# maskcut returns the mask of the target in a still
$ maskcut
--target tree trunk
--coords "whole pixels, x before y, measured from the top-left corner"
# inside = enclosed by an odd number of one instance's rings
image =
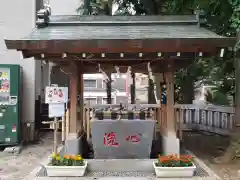
[[[235,98],[235,114],[236,112],[234,119],[235,117],[235,126],[233,130],[233,132],[231,136],[231,141],[229,146],[225,152],[223,156],[214,159],[215,164],[216,163],[221,163],[228,162],[233,159],[235,158],[239,158],[240,146],[240,51],[239,46],[238,46],[235,53],[235,77],[235,91],[236,89]],[[237,35],[237,44],[239,43],[240,39],[240,32],[238,32]]]

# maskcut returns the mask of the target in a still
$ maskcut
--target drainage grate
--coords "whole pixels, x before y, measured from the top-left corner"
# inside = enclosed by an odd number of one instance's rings
[[[155,174],[154,173],[138,172],[88,172],[87,175],[89,177],[145,177],[150,178],[155,177]]]

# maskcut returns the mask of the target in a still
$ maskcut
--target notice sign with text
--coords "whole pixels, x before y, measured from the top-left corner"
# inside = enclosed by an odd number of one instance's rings
[[[65,111],[64,106],[64,104],[59,104],[55,103],[53,104],[49,104],[49,116],[50,118],[55,117],[60,117],[64,116]]]
[[[67,103],[68,99],[68,88],[66,87],[56,87],[48,86],[47,88],[46,86],[45,93],[45,103],[49,104],[60,103]]]

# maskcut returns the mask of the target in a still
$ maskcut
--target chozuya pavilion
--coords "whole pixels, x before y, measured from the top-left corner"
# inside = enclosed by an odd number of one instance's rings
[[[28,36],[17,39],[5,39],[5,43],[8,49],[14,49],[22,52],[24,58],[34,57],[36,61],[45,59],[44,60],[58,64],[58,66],[71,68],[69,75],[70,81],[69,85],[70,91],[70,113],[69,133],[65,143],[68,149],[73,152],[77,150],[76,145],[80,134],[86,130],[84,122],[83,79],[83,73],[97,73],[100,69],[107,73],[111,73],[115,72],[115,66],[119,67],[121,72],[127,72],[128,67],[131,67],[131,72],[148,73],[150,68],[152,73],[161,73],[166,86],[166,104],[162,118],[158,116],[150,118],[140,118],[141,114],[141,108],[136,111],[135,104],[122,106],[112,105],[116,108],[108,109],[112,114],[107,117],[104,112],[97,112],[91,123],[91,134],[95,158],[145,158],[149,157],[155,127],[160,125],[160,131],[162,138],[163,153],[167,154],[171,153],[178,154],[180,153],[179,141],[176,128],[176,119],[174,113],[174,95],[173,74],[176,70],[186,67],[193,62],[196,57],[207,56],[219,56],[221,49],[225,49],[231,47],[235,44],[235,38],[232,38],[220,36],[202,27],[203,21],[200,15],[164,16],[52,16],[47,9],[40,11],[36,24],[37,26]],[[80,93],[80,113],[78,113],[77,103],[77,97]],[[152,108],[154,106],[145,104],[144,107]],[[155,108],[159,106],[159,110],[161,105],[154,104]],[[104,116],[99,118],[100,113]],[[111,97],[111,93],[107,98]]]

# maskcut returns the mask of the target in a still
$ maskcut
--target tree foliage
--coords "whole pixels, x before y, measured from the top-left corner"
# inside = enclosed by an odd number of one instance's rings
[[[78,12],[85,15],[97,15],[99,14],[112,15],[112,5],[117,3],[118,7],[114,15],[142,15],[165,14],[175,14],[179,15],[188,14],[192,14],[197,10],[204,10],[206,17],[206,27],[220,35],[236,37],[236,32],[239,33],[240,29],[240,0],[109,0],[82,0],[85,2],[78,8]],[[226,50],[223,58],[218,57],[208,58],[195,58],[194,62],[188,68],[179,70],[175,75],[175,83],[179,93],[178,97],[184,101],[190,101],[192,99],[184,100],[184,97],[188,96],[193,89],[196,82],[211,84],[217,86],[212,93],[222,94],[226,100],[228,96],[234,96],[234,83],[235,79],[234,66],[234,55],[232,51]],[[240,43],[236,42],[235,51],[236,53],[239,49]],[[214,101],[218,104],[221,104],[221,101]],[[192,88],[189,88],[189,83],[192,84]],[[224,99],[223,104],[227,103]]]

